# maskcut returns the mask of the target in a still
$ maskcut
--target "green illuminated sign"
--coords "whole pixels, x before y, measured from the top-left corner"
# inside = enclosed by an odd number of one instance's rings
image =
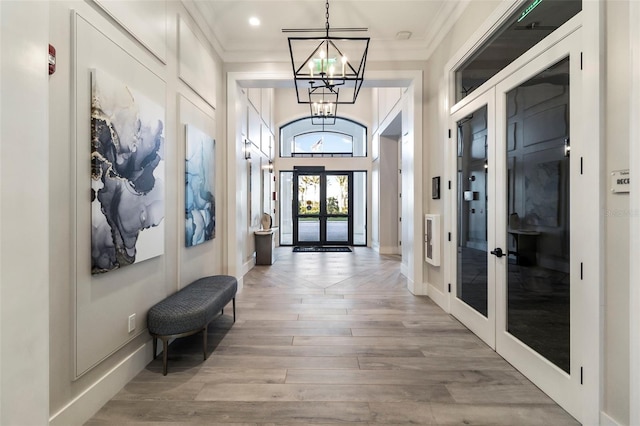
[[[521,22],[524,18],[536,8],[543,0],[534,0],[521,14],[517,22]]]

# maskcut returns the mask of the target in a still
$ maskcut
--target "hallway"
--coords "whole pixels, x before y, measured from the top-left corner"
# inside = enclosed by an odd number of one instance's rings
[[[271,266],[255,266],[244,278],[244,289],[237,295],[237,321],[232,327],[231,306],[209,326],[209,358],[203,364],[200,335],[176,340],[169,349],[169,375],[162,376],[161,357],[151,363],[89,421],[88,425],[119,424],[341,424],[502,425],[574,425],[576,421],[480,340],[426,297],[414,297],[407,290],[398,257],[380,255],[368,248],[355,247],[353,253],[292,253],[290,246],[276,249],[277,261]]]

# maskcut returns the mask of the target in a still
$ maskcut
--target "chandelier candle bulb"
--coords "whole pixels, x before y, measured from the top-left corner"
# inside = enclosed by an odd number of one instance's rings
[[[344,79],[345,75],[345,69],[347,61],[347,60],[346,56],[342,56],[341,60],[342,64],[342,76]]]
[[[310,70],[310,77],[313,78],[313,73],[314,63],[312,59],[310,62],[309,60],[308,66]]]

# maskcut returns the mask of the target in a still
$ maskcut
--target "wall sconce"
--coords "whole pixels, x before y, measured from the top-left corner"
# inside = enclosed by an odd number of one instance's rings
[[[272,160],[269,160],[268,164],[263,166],[262,165],[262,169],[267,170],[270,172],[268,173],[273,173],[274,168]]]
[[[244,150],[243,148],[244,154],[244,159],[247,160],[251,159],[251,151],[252,147],[251,146],[252,144],[250,140],[246,139],[245,138],[244,145]]]

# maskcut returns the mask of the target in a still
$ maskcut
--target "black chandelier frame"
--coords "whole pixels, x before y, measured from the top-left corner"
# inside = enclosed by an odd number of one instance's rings
[[[319,88],[335,94],[336,98],[336,104],[354,104],[364,81],[364,75],[370,39],[369,37],[341,37],[331,36],[330,32],[351,32],[368,31],[368,28],[329,28],[329,2],[326,0],[326,23],[324,29],[282,29],[284,33],[295,32],[324,32],[324,36],[298,36],[288,37],[288,41],[297,99],[298,104],[314,104],[313,95]],[[356,50],[361,57],[356,61],[352,62],[348,60],[343,52],[347,49],[346,44],[357,47]],[[296,50],[295,46],[302,46],[312,50],[303,60],[296,61]],[[329,63],[334,55],[343,61],[337,73],[328,71],[336,64]],[[315,57],[320,56],[320,61]],[[341,95],[339,89],[343,89]]]

